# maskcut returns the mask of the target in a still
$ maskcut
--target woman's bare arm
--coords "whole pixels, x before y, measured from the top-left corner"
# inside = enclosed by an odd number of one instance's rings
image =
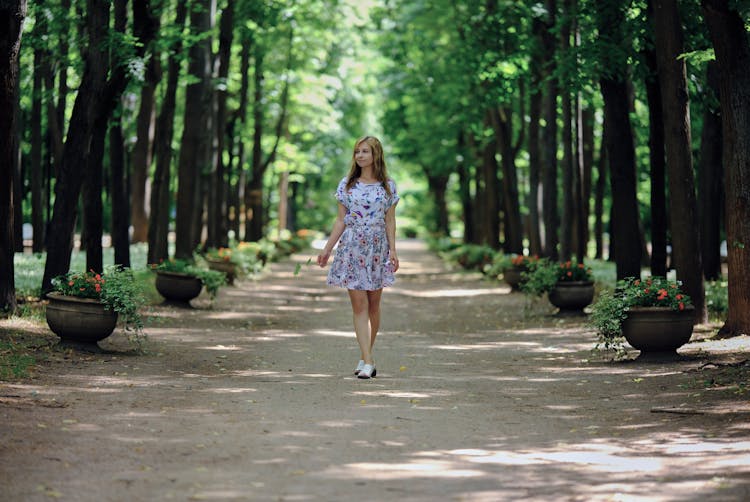
[[[332,229],[331,234],[322,252],[317,256],[317,262],[320,267],[325,267],[330,257],[331,252],[343,233],[345,229],[344,217],[346,216],[346,207],[339,202],[338,207],[338,213]]]
[[[391,263],[392,263],[394,272],[398,270],[399,266],[399,262],[396,250],[396,225],[395,210],[397,204],[393,204],[387,211],[385,217],[386,235],[389,247],[389,255]]]

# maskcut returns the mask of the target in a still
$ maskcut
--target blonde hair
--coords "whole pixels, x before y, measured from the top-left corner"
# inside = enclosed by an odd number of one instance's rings
[[[351,189],[361,175],[362,171],[361,167],[357,164],[354,153],[361,144],[364,143],[371,147],[373,158],[373,175],[381,184],[390,198],[391,192],[388,182],[387,169],[381,142],[375,136],[363,136],[356,141],[353,149],[351,165],[350,171],[347,177],[346,190]]]

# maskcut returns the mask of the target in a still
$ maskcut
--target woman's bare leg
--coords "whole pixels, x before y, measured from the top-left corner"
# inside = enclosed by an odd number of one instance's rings
[[[371,353],[380,325],[380,302],[382,294],[382,289],[371,291],[367,291],[368,305],[368,312],[370,328],[370,345]]]
[[[352,306],[354,326],[357,339],[361,352],[361,358],[368,364],[373,364],[371,349],[371,343],[370,326],[368,308],[368,298],[367,291],[355,290],[348,290]]]

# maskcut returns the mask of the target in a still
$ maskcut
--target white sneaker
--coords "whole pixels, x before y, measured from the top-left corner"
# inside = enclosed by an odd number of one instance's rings
[[[364,360],[359,360],[355,370],[354,371],[354,375],[358,375],[362,370],[364,368],[365,364]]]
[[[376,376],[376,369],[373,365],[369,364],[365,364],[363,368],[358,374],[358,378],[363,379],[369,379]]]

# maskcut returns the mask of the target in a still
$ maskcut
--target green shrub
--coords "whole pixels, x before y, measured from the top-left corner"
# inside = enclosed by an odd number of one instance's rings
[[[725,319],[728,312],[728,302],[727,281],[720,280],[716,281],[706,281],[705,286],[706,304],[710,317],[714,319]]]

